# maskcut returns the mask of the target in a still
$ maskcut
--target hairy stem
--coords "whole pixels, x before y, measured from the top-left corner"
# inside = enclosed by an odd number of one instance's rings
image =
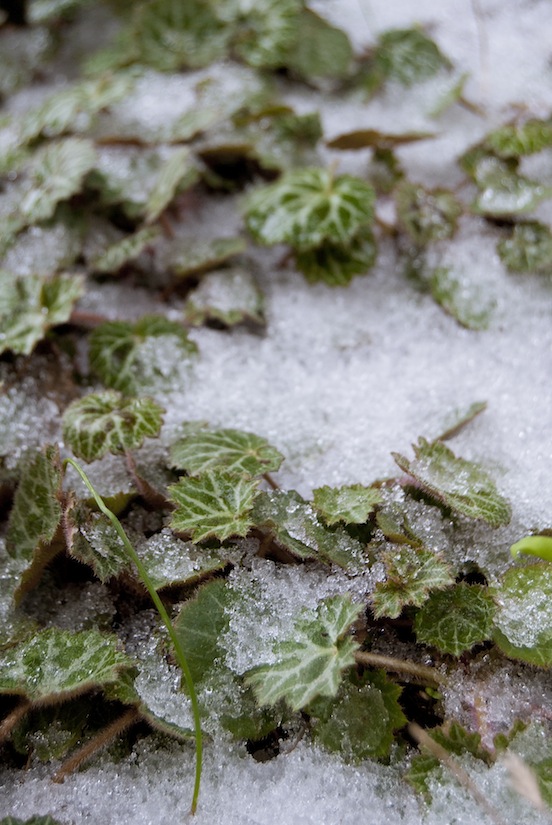
[[[357,663],[371,667],[378,667],[390,671],[400,673],[406,673],[428,683],[438,686],[446,682],[445,677],[434,668],[429,667],[416,663],[380,654],[362,651],[355,652],[355,659]]]

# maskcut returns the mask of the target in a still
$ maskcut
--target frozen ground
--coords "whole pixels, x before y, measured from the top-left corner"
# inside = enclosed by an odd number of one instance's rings
[[[166,397],[168,435],[184,420],[199,419],[264,435],[287,456],[277,481],[306,495],[316,486],[371,481],[395,473],[391,450],[406,453],[419,435],[434,437],[446,427],[449,416],[477,401],[488,401],[488,410],[455,439],[454,451],[491,469],[501,492],[511,501],[514,514],[511,525],[500,533],[498,550],[507,561],[508,544],[527,531],[552,526],[552,305],[550,281],[506,273],[496,253],[494,240],[482,219],[464,218],[459,232],[444,253],[470,287],[476,287],[494,308],[489,330],[478,332],[462,329],[430,300],[405,282],[392,249],[383,244],[374,272],[341,290],[307,285],[296,273],[281,267],[281,249],[260,256],[268,322],[266,336],[199,330],[193,333],[202,354],[190,384]],[[359,49],[370,43],[381,29],[423,23],[461,71],[471,72],[465,96],[485,109],[485,117],[455,108],[437,122],[442,138],[398,151],[409,176],[424,183],[454,185],[459,177],[452,160],[492,126],[505,120],[519,106],[547,116],[552,108],[552,4],[547,0],[449,0],[394,0],[321,0],[316,6],[348,31]],[[221,742],[208,746],[197,825],[347,824],[456,825],[490,822],[473,800],[451,783],[435,788],[433,809],[423,812],[416,798],[398,779],[397,768],[367,764],[355,769],[305,743],[270,763],[259,764]],[[192,751],[178,746],[157,753],[149,740],[138,744],[133,764],[115,764],[100,758],[88,770],[54,786],[50,767],[0,775],[3,811],[22,817],[46,810],[64,822],[152,825],[186,819],[191,789]],[[359,112],[313,96],[309,107],[321,106],[327,136],[377,122],[394,132],[423,125],[393,97]],[[509,824],[551,821],[529,809],[510,791],[504,766],[500,762],[489,771],[466,764],[482,791]],[[362,154],[342,157],[342,168],[362,174]],[[505,695],[494,713],[509,716],[512,696]],[[235,216],[220,214],[221,223],[231,232]],[[513,695],[524,690],[510,672]],[[548,688],[538,685],[542,699],[550,700]],[[537,214],[550,219],[544,207]]]

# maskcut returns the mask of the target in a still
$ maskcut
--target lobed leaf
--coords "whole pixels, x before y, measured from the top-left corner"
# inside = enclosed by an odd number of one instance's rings
[[[552,566],[545,561],[530,566],[521,568],[514,567],[506,572],[501,582],[497,595],[498,608],[495,619],[494,639],[500,648],[508,657],[544,667],[550,667],[552,663]]]
[[[367,521],[369,516],[382,501],[381,493],[377,489],[357,484],[338,488],[326,486],[314,489],[313,494],[313,504],[328,525],[332,525],[341,522],[348,524],[363,524]]]
[[[160,231],[157,226],[143,228],[110,245],[90,262],[91,269],[96,273],[115,274],[124,266],[135,259],[160,236]]]
[[[380,556],[385,568],[385,581],[377,581],[372,601],[375,618],[386,616],[397,619],[405,606],[410,605],[419,607],[428,599],[430,591],[442,589],[451,585],[454,580],[449,567],[438,555],[422,546],[410,546],[406,544],[400,544],[385,550]]]
[[[284,65],[303,78],[309,80],[328,77],[338,79],[345,78],[349,73],[354,55],[351,43],[346,33],[342,30],[332,25],[310,9],[305,8],[300,13],[295,23],[295,34],[294,41],[287,50],[285,57]]]
[[[289,49],[297,40],[297,28],[300,19],[299,14],[302,4],[299,0],[224,0],[218,4],[217,13],[222,22],[229,26],[233,47],[238,55],[250,65],[259,68],[276,68],[286,64]]]
[[[488,588],[481,585],[471,585],[462,582],[442,591],[432,593],[416,615],[414,627],[418,641],[436,647],[442,652],[458,656],[475,646],[491,638],[496,605]]]
[[[169,499],[177,505],[171,520],[171,525],[176,532],[190,533],[194,541],[200,541],[209,537],[215,537],[222,541],[233,536],[245,536],[253,523],[251,514],[257,493],[257,481],[248,479],[224,470],[209,470],[196,477],[185,477],[169,488]]]
[[[435,189],[431,190],[405,180],[399,183],[395,190],[395,197],[398,221],[417,245],[424,246],[432,242],[449,239],[455,234],[458,219],[462,213],[462,206],[450,191],[442,189]]]
[[[392,454],[401,469],[417,480],[427,492],[455,511],[470,518],[480,519],[495,527],[508,523],[511,513],[509,504],[498,492],[494,483],[488,474],[477,464],[455,456],[453,452],[441,442],[430,443],[425,438],[420,438],[417,446],[414,446],[415,460],[409,460],[397,453]]]
[[[249,322],[264,326],[264,297],[252,273],[246,268],[235,266],[228,269],[215,270],[203,276],[197,288],[189,295],[184,308],[184,315],[186,322],[194,326],[214,322],[227,327]]]
[[[517,158],[537,153],[552,146],[552,121],[533,118],[519,124],[508,124],[486,135],[483,143],[500,157],[505,158]]]
[[[287,243],[300,252],[317,247],[326,242],[344,245],[348,243],[361,228],[372,222],[375,193],[370,185],[349,175],[334,177],[328,170],[311,168],[288,172],[276,183],[257,189],[249,198],[246,210],[246,221],[249,230],[258,242],[268,245]]]
[[[247,476],[255,476],[278,470],[284,457],[263,438],[251,433],[233,429],[210,430],[200,429],[191,425],[191,431],[172,446],[170,456],[173,467],[187,471],[189,475],[198,475],[210,470],[220,470]]]
[[[299,710],[320,696],[334,697],[339,689],[343,671],[354,664],[354,653],[359,647],[347,634],[351,625],[357,618],[361,610],[360,606],[352,604],[347,597],[337,596],[321,601],[314,617],[297,619],[292,639],[277,643],[274,649],[277,661],[273,664],[260,666],[250,671],[245,681],[252,686],[260,705],[273,705],[283,699],[294,710]]]
[[[497,251],[502,261],[509,270],[515,272],[527,273],[535,272],[549,274],[552,270],[552,233],[551,228],[537,221],[516,224],[510,237],[497,243]]]
[[[146,437],[156,437],[159,433],[162,423],[163,409],[149,398],[125,398],[119,392],[109,390],[104,392],[91,394],[73,402],[67,408],[63,416],[63,433],[65,441],[75,455],[87,462],[97,460],[109,452],[116,455],[139,448]]]

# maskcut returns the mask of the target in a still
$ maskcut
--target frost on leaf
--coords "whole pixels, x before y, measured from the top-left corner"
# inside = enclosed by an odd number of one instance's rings
[[[100,581],[105,582],[120,575],[124,570],[128,571],[131,566],[127,552],[112,522],[103,513],[92,513],[83,505],[78,505],[69,510],[66,516],[66,530],[69,534],[68,549],[71,556],[80,562],[89,566]]]
[[[549,227],[539,222],[534,221],[516,224],[510,237],[499,242],[497,246],[497,250],[502,261],[511,272],[530,273],[534,272],[547,274],[552,272],[552,233]]]
[[[5,270],[0,270],[0,352],[10,351],[20,354],[29,355],[37,343],[44,338],[50,328],[68,321],[74,305],[83,292],[83,278],[77,275],[61,274],[46,278],[35,275],[17,276]]]
[[[462,212],[462,207],[450,191],[442,189],[429,190],[420,185],[403,180],[395,189],[395,197],[397,208],[397,215],[399,222],[417,245],[424,246],[432,242],[448,239],[452,237],[456,229],[457,221]]]
[[[516,158],[537,153],[552,146],[552,121],[533,118],[519,124],[507,124],[488,134],[484,140],[484,145],[488,147],[500,157],[505,158]]]
[[[186,471],[191,475],[198,475],[207,471],[216,469],[247,476],[255,476],[278,470],[284,457],[263,438],[251,433],[233,429],[212,430],[199,428],[192,424],[189,433],[179,440],[172,446],[170,454],[172,466]]]
[[[488,474],[477,464],[455,456],[453,452],[441,442],[430,442],[420,437],[418,444],[414,446],[415,457],[412,461],[399,454],[393,453],[395,460],[401,469],[418,481],[425,491],[456,512],[473,519],[480,519],[495,527],[508,523],[511,513],[509,504],[498,492],[494,483]]]
[[[379,38],[365,76],[365,83],[371,91],[376,91],[386,81],[390,80],[407,87],[426,80],[444,69],[449,69],[451,65],[449,61],[442,53],[434,41],[420,29],[394,29],[384,32]]]
[[[404,726],[407,720],[402,711],[398,700],[402,689],[388,678],[383,671],[372,671],[359,678],[352,674],[349,678],[344,680],[336,698],[332,700],[326,699],[315,700],[307,707],[315,739],[321,742],[328,750],[339,753],[344,759],[355,762],[365,759],[384,759],[389,757],[394,738],[394,731]]]
[[[352,604],[348,597],[337,596],[322,600],[314,616],[300,618],[295,623],[293,637],[288,640],[277,643],[274,649],[276,663],[255,668],[247,675],[246,682],[252,686],[260,705],[273,705],[283,698],[293,710],[300,710],[319,696],[334,697],[339,688],[344,670],[355,664],[354,654],[359,646],[347,634],[352,624],[358,617],[362,607]]]
[[[239,237],[221,237],[212,239],[204,238],[186,238],[172,245],[169,251],[166,263],[166,269],[180,279],[195,276],[219,266],[228,260],[244,251],[246,247],[245,241]]]
[[[218,5],[217,11],[222,21],[230,28],[233,46],[237,54],[251,66],[261,68],[275,68],[287,64],[288,49],[296,42],[300,11],[302,4],[299,0],[222,0]]]
[[[360,228],[373,221],[375,193],[371,186],[357,178],[347,175],[333,177],[329,170],[311,168],[288,172],[274,184],[258,188],[249,198],[246,211],[246,221],[249,230],[256,240],[267,245],[286,243],[298,250],[303,251],[317,247],[326,242],[344,245],[350,241]]]
[[[54,700],[58,701],[94,689],[117,683],[122,673],[134,667],[132,660],[117,649],[117,637],[102,634],[95,630],[89,630],[73,633],[55,628],[51,628],[36,633],[34,637],[4,651],[0,660],[0,693],[22,695],[34,702]]]
[[[330,77],[338,79],[346,77],[350,70],[354,54],[349,38],[345,32],[329,23],[310,9],[303,9],[296,23],[296,35],[294,43],[288,51],[285,62],[287,67],[302,78],[311,79]]]
[[[313,504],[328,525],[332,525],[341,522],[348,524],[363,524],[367,521],[368,517],[382,501],[381,493],[377,489],[357,484],[338,488],[326,486],[317,488],[313,491]]]
[[[508,657],[521,660],[539,666],[548,667],[552,666],[552,564],[545,562],[521,568],[516,567],[507,571],[503,578],[497,593],[498,610],[495,619],[494,639],[500,648]]]
[[[97,327],[90,335],[89,356],[91,369],[96,373],[107,387],[118,390],[126,394],[135,394],[144,383],[144,377],[156,371],[163,376],[166,365],[162,363],[152,365],[152,357],[145,345],[149,342],[170,337],[178,354],[178,362],[191,361],[197,352],[197,347],[189,338],[184,328],[179,324],[159,316],[145,316],[135,323],[121,321],[107,322]],[[144,360],[144,353],[150,363],[146,364]]]
[[[95,257],[90,263],[91,269],[96,273],[115,274],[124,266],[135,259],[160,236],[160,231],[158,227],[145,227],[112,244]]]
[[[184,308],[184,315],[187,322],[194,326],[212,322],[228,327],[247,322],[258,325],[264,325],[264,297],[252,273],[244,267],[235,266],[231,268],[216,270],[203,276],[198,287],[189,295]]]
[[[450,588],[431,594],[416,616],[414,628],[419,642],[431,645],[446,653],[456,656],[491,638],[496,605],[487,587],[480,585],[469,585],[462,582]]]
[[[63,418],[63,434],[66,442],[75,455],[87,462],[97,460],[109,452],[116,455],[139,448],[146,437],[156,437],[161,430],[163,409],[149,398],[125,398],[117,391],[106,391],[101,393],[91,394],[71,403],[65,411]]]
[[[369,227],[362,227],[347,244],[340,244],[326,242],[311,249],[302,250],[295,253],[296,266],[310,283],[322,282],[332,286],[345,286],[356,276],[366,274],[374,265],[377,254],[377,249],[375,237]]]
[[[169,498],[177,506],[171,518],[171,525],[175,531],[190,534],[195,542],[210,537],[215,537],[222,541],[233,536],[245,536],[252,525],[251,511],[257,494],[257,481],[248,479],[225,470],[209,470],[196,477],[185,477],[169,488]]]
[[[468,282],[462,273],[457,272],[446,266],[434,268],[429,275],[428,287],[431,295],[438,304],[463,327],[474,330],[483,330],[488,328],[494,306],[494,301],[482,291],[478,284]]]
[[[439,556],[423,547],[412,547],[406,544],[392,546],[383,552],[380,558],[385,567],[385,580],[377,582],[372,600],[374,613],[377,619],[383,616],[397,618],[405,606],[410,605],[419,607],[427,600],[430,591],[447,587],[454,581],[449,568]]]
[[[296,492],[275,490],[271,492],[261,492],[256,501],[252,517],[256,526],[269,534],[277,544],[299,559],[317,559],[328,564],[336,564],[352,573],[359,572],[366,566],[366,558],[361,544],[349,535],[343,527],[339,525],[333,529],[325,526],[310,503],[306,501]]]

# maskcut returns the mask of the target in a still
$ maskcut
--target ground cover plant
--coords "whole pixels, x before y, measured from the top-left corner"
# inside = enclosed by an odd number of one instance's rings
[[[282,805],[282,822],[352,822],[359,804],[373,823],[390,811],[400,823],[550,821],[551,790],[552,538],[549,486],[550,335],[552,100],[489,113],[470,91],[469,76],[443,49],[429,28],[411,23],[368,29],[362,49],[321,4],[294,0],[96,2],[0,3],[0,488],[1,494],[0,777],[7,801],[0,823],[20,822],[157,821],[196,814],[197,821],[266,822],[272,805]]]

